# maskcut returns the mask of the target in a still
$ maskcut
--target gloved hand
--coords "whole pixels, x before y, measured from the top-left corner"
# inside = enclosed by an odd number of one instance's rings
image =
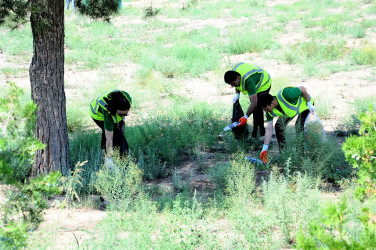
[[[264,164],[267,163],[268,159],[268,145],[264,144],[262,150],[260,154],[260,160],[262,160]]]
[[[235,103],[238,99],[239,101],[240,95],[240,93],[236,93],[236,94],[233,99],[233,103]]]
[[[237,126],[242,126],[246,124],[247,122],[248,117],[249,116],[245,115],[239,119],[240,124]]]
[[[113,161],[112,157],[110,157],[106,159],[106,166],[109,167],[107,168],[111,170],[115,169],[115,165]]]
[[[315,108],[312,104],[311,101],[308,101],[307,104],[308,108],[310,112],[310,113],[314,114]]]

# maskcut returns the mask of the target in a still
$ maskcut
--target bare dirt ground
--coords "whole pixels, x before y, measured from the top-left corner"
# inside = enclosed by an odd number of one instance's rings
[[[271,74],[272,78],[286,78],[290,80],[292,86],[304,85],[312,96],[319,96],[321,100],[325,99],[332,100],[331,118],[323,121],[326,130],[333,131],[340,120],[348,114],[351,103],[359,99],[376,96],[376,69],[370,67],[352,71],[335,73],[321,78],[313,77],[304,79],[300,78],[302,69],[296,66],[287,64],[261,57],[256,54],[251,53],[229,57],[232,64],[241,61],[252,62],[264,68]],[[77,209],[60,209],[52,204],[50,209],[46,210],[44,220],[33,237],[37,237],[43,233],[49,232],[55,241],[53,249],[63,249],[69,246],[73,246],[77,243],[95,236],[95,227],[107,214],[103,211],[89,208]],[[231,105],[234,89],[218,88],[223,82],[222,76],[213,72],[209,72],[199,78],[184,79],[182,85],[186,86],[184,90],[188,96],[212,103],[220,101],[227,105]],[[67,65],[65,71],[66,93],[67,99],[79,96],[81,90],[75,87],[77,82],[88,88],[101,77],[98,71],[77,71]],[[207,175],[200,170],[200,166],[191,161],[187,161],[179,167],[178,172],[183,181],[188,181],[191,188],[195,189],[208,190],[215,188]],[[247,20],[235,19],[211,19],[203,21],[192,21],[187,19],[169,20],[161,15],[160,19],[173,22],[186,23],[184,29],[199,29],[210,25],[216,27],[222,28],[225,33],[226,26],[240,23]],[[279,40],[282,45],[299,42],[306,39],[305,35],[296,32],[300,24],[294,21],[288,24],[287,31]],[[117,74],[128,72],[124,77],[127,83],[136,81],[134,75],[138,66],[130,63],[111,68],[110,72]],[[30,90],[30,83],[27,73],[16,78],[8,78],[0,72],[0,86],[4,86],[7,81],[15,81],[17,85],[26,89]],[[168,191],[173,189],[173,176],[168,176],[167,178],[151,182],[147,185],[157,185]],[[20,64],[8,61],[5,55],[0,50],[0,67],[15,67],[28,68],[29,64]],[[115,18],[114,24],[118,25],[145,22],[141,18],[136,20],[123,16]],[[123,3],[123,9],[128,7],[143,8],[148,7],[151,1],[132,1]],[[296,1],[279,0],[267,1],[267,6],[273,6],[277,4],[291,4]],[[183,3],[170,3],[154,0],[155,8],[166,4],[179,6]],[[211,154],[206,152],[202,164],[210,167]],[[372,34],[367,41],[376,45],[376,35]],[[339,194],[326,194],[328,199],[336,198]],[[349,41],[349,44],[358,45],[358,41]],[[376,18],[372,16],[367,18]]]

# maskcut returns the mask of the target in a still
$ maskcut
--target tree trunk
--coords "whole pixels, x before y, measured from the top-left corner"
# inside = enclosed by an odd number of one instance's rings
[[[31,172],[32,177],[40,174],[44,175],[58,170],[65,175],[70,173],[69,144],[68,137],[66,113],[66,101],[64,89],[64,0],[31,0],[32,8],[32,12],[30,18],[33,37],[33,56],[29,71],[32,97],[38,108],[37,113],[37,120],[35,136],[46,145],[45,149],[36,152]]]

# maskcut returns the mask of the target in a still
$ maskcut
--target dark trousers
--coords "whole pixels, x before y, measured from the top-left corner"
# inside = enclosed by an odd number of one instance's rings
[[[124,121],[120,121],[120,122],[114,125],[113,134],[113,148],[119,150],[120,156],[123,156],[128,153],[128,144],[123,132]],[[104,121],[100,121],[93,119],[96,124],[101,128],[102,132],[101,145],[101,149],[107,150],[106,149],[106,139],[104,125]]]
[[[256,107],[256,108],[253,113],[253,126],[252,137],[256,137],[258,133],[260,136],[264,136],[265,134],[264,118],[263,114],[263,110]],[[266,90],[259,93],[257,93],[257,97],[264,93],[269,93],[270,89],[270,88]]]
[[[287,117],[279,117],[275,125],[275,127],[276,135],[279,146],[279,150],[283,149],[286,140],[285,137],[285,129],[288,124],[294,117],[291,118]],[[304,124],[307,117],[309,113],[309,109],[299,114],[297,120],[295,124],[296,133],[300,133],[304,131]]]

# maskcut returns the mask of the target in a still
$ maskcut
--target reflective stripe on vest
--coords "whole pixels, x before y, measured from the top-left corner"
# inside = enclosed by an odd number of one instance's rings
[[[296,112],[297,113],[293,115],[299,114],[299,112],[300,106],[302,102],[302,96],[299,97],[298,101],[298,105],[296,106],[294,106],[286,101],[282,96],[282,94],[283,90],[280,90],[277,97],[279,101],[281,101],[287,108]]]
[[[270,80],[270,76],[261,68],[257,66],[249,64],[246,64],[247,65],[252,69],[247,72],[242,72],[245,70],[241,70],[237,71],[237,69],[242,65],[246,63],[243,62],[241,62],[237,64],[232,70],[238,72],[241,76],[241,82],[240,86],[236,87],[236,88],[244,94],[246,94],[248,93],[245,88],[245,82],[249,76],[250,76],[255,73],[261,73],[261,77],[259,81],[255,87],[256,89],[256,91],[263,85],[263,81],[265,73],[268,75],[268,79],[264,84],[268,84]]]
[[[98,106],[98,105],[102,107],[104,110],[108,112],[107,108],[107,104],[103,99],[103,98],[108,96],[111,93],[118,90],[113,90],[109,92],[108,92],[97,97],[97,99],[95,99],[95,105],[93,108],[94,100],[91,102],[90,106],[92,114],[95,116],[94,119],[100,119],[102,118],[99,118],[104,115],[97,112],[99,107]],[[120,116],[116,113],[115,116],[111,115],[111,116],[115,123],[117,123],[121,121],[122,120]],[[127,96],[126,98],[128,99]],[[101,116],[99,117],[97,116]]]
[[[280,116],[287,116],[291,118],[306,110],[308,108],[306,102],[306,100],[301,96],[299,97],[297,105],[293,105],[285,100],[282,95],[284,89],[279,91],[277,96],[276,96],[280,106],[284,112],[286,114],[281,113],[278,109],[274,108],[271,112],[268,112],[269,115],[273,117]]]

